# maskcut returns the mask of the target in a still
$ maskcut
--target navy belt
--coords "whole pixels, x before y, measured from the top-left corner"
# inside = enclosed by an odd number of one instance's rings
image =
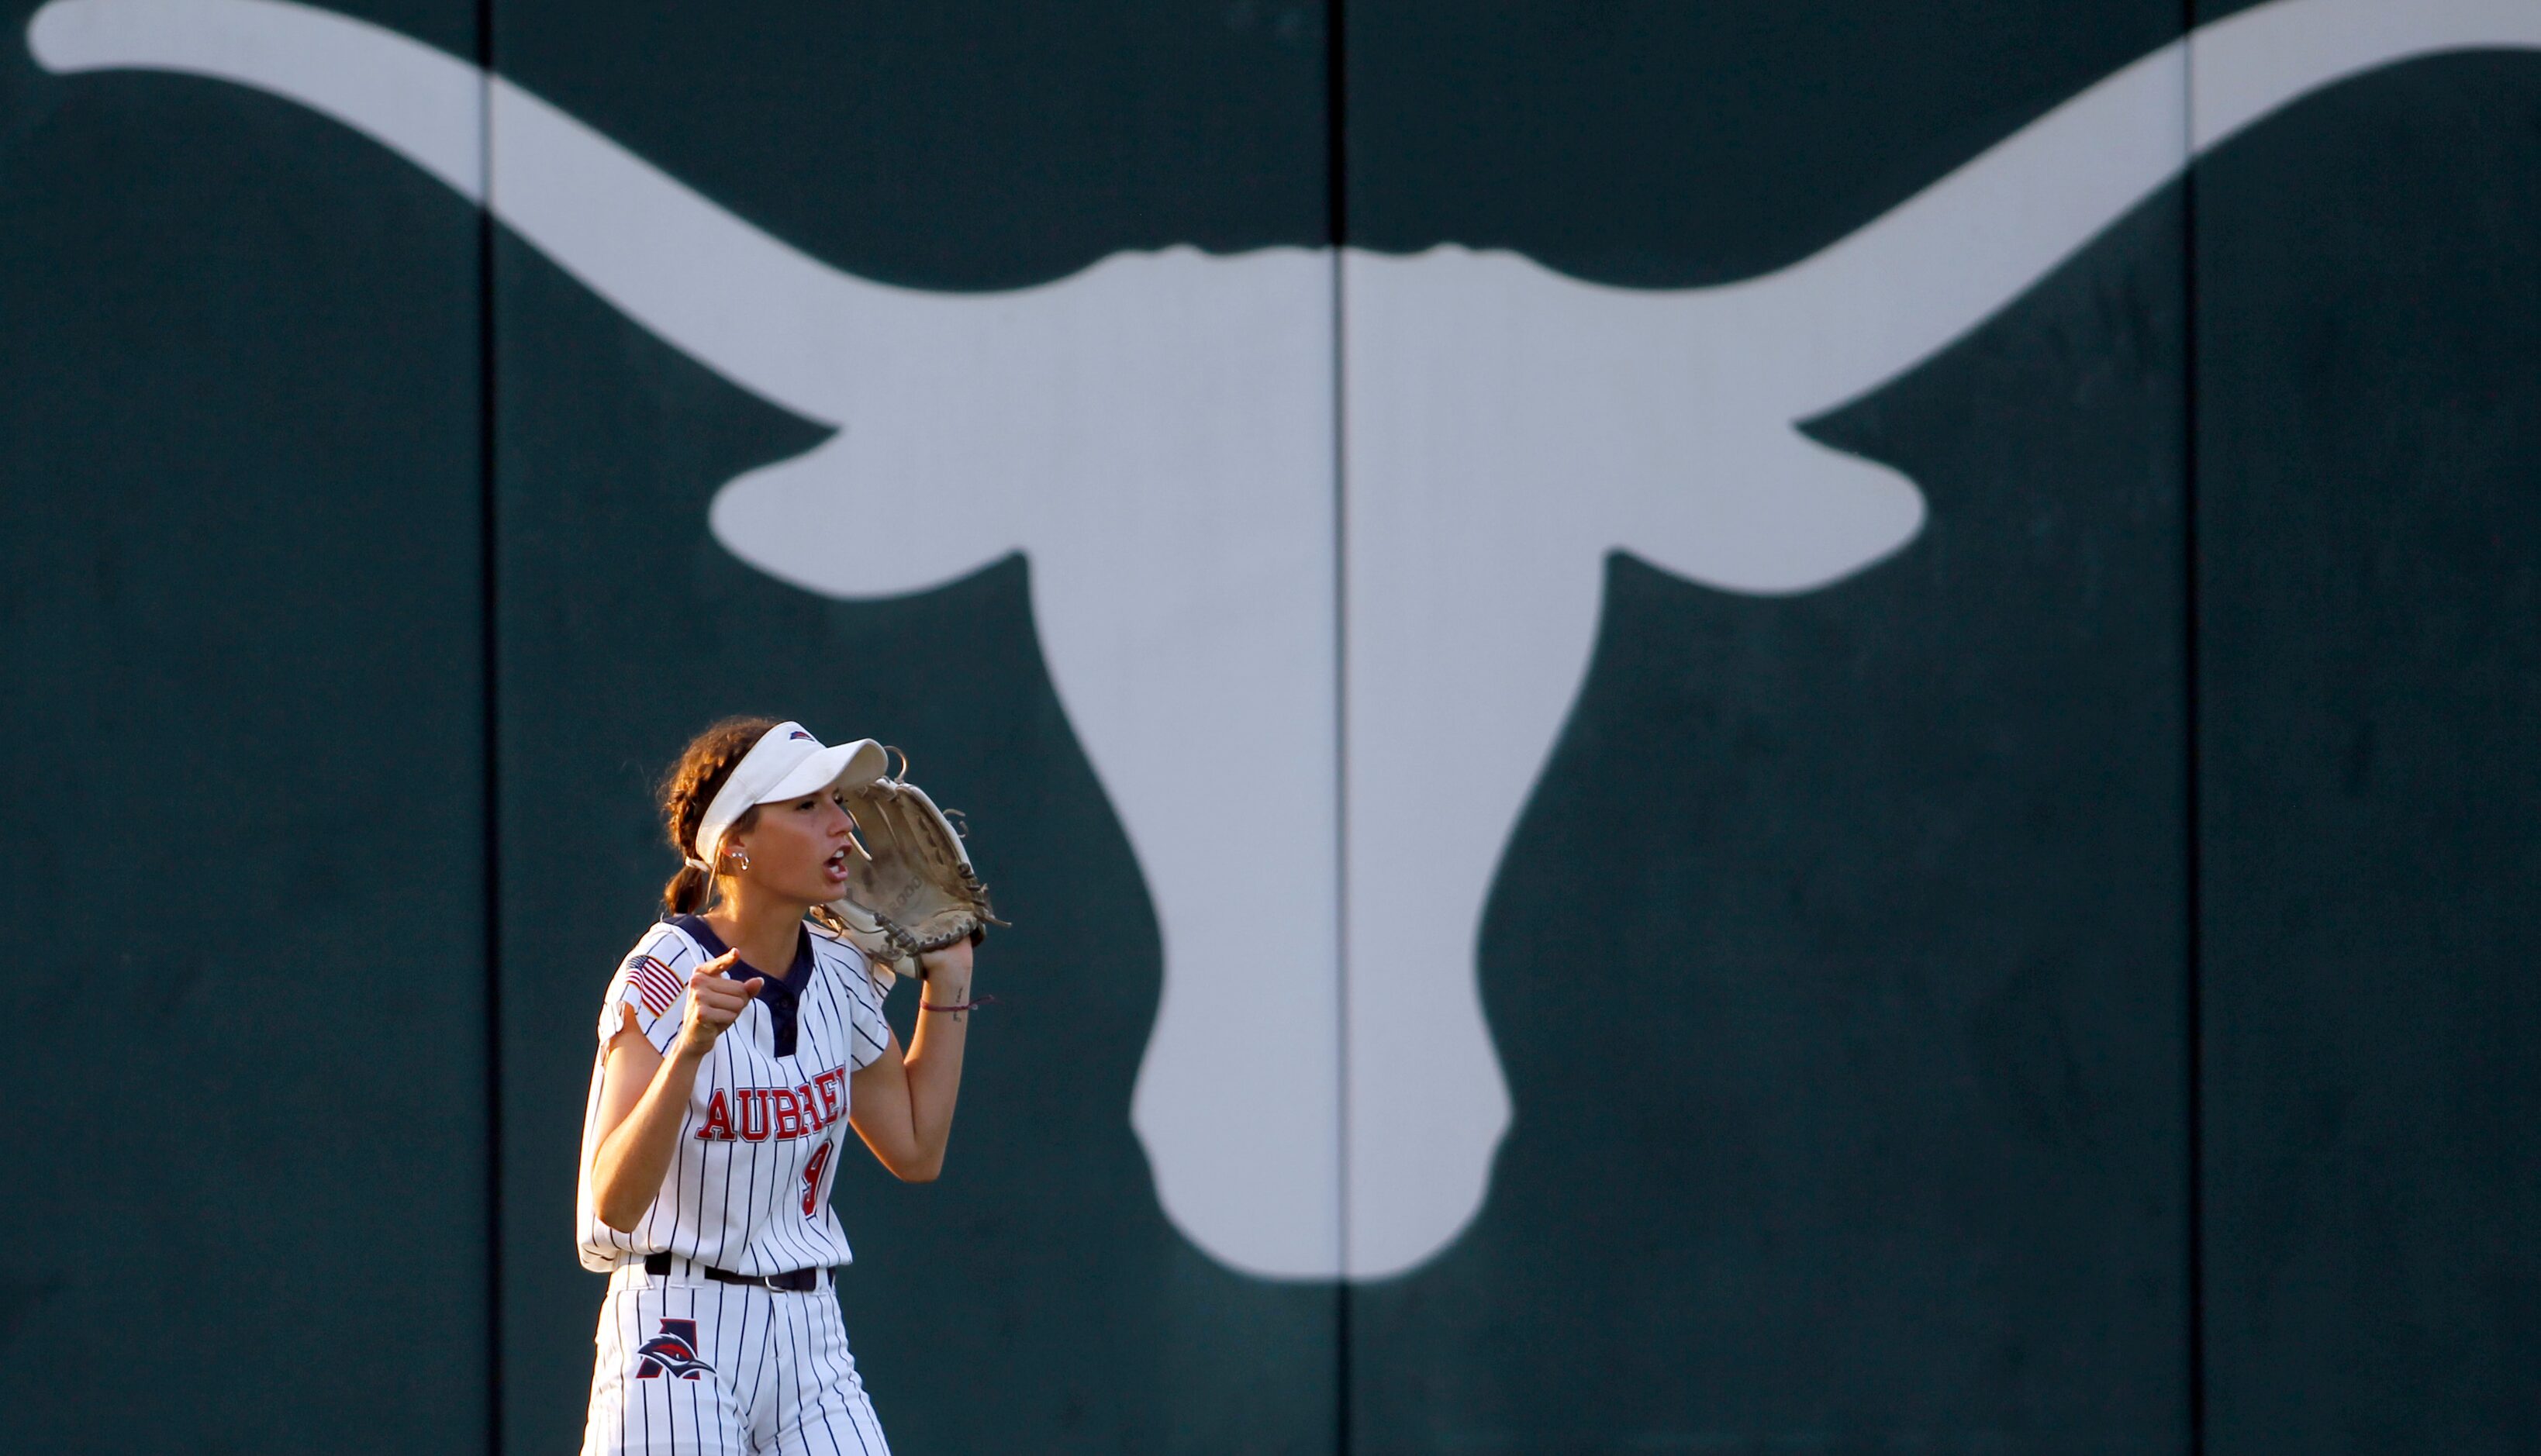
[[[672,1274],[677,1264],[686,1264],[689,1272],[720,1283],[762,1287],[781,1292],[810,1292],[819,1289],[821,1271],[817,1268],[808,1268],[767,1275],[743,1274],[681,1259],[669,1252],[645,1255],[644,1268],[648,1275],[661,1276]]]

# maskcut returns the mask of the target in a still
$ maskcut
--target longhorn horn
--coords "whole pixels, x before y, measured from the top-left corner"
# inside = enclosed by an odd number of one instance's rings
[[[2520,0],[2276,0],[2205,26],[2104,78],[1859,230],[1784,269],[1710,292],[1730,329],[1750,308],[1761,338],[1794,316],[1793,292],[1810,295],[1795,316],[1852,320],[1841,348],[1806,347],[1788,362],[1797,417],[1833,407],[1883,384],[1964,334],[2176,177],[2193,161],[2268,115],[2328,86],[2394,63],[2456,50],[2541,48],[2541,5]]]
[[[54,73],[146,68],[222,79],[288,99],[362,132],[420,166],[468,200],[488,205],[501,221],[612,304],[710,369],[761,397],[822,424],[840,425],[844,394],[840,340],[906,336],[971,302],[867,282],[838,271],[759,231],[556,108],[479,68],[381,26],[283,0],[52,0],[32,17],[27,43],[37,62]],[[487,179],[486,116],[503,139]]]

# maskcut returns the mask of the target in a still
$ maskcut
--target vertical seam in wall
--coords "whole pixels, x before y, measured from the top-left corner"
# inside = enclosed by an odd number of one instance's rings
[[[1326,187],[1332,274],[1332,446],[1334,530],[1335,817],[1336,1114],[1338,1275],[1335,1287],[1335,1450],[1344,1456],[1352,1446],[1352,1301],[1349,1213],[1350,1203],[1348,887],[1347,718],[1346,274],[1345,261],[1347,234],[1346,112],[1347,84],[1344,0],[1326,0]]]
[[[496,464],[497,418],[494,275],[495,228],[493,209],[493,0],[474,0],[476,58],[480,72],[479,103],[480,202],[476,216],[480,669],[481,852],[484,979],[485,1233],[485,1451],[499,1456],[503,1443],[503,1201],[500,838],[498,540]]]
[[[2186,158],[2182,173],[2183,381],[2181,517],[2185,932],[2184,997],[2186,1135],[2186,1330],[2188,1447],[2191,1456],[2204,1456],[2207,1420],[2204,1214],[2204,1032],[2202,1008],[2202,739],[2199,493],[2200,441],[2198,171],[2195,90],[2197,0],[2180,0],[2183,35],[2183,133]]]

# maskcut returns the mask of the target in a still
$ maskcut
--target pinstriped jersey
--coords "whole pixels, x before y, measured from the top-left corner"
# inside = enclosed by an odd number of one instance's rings
[[[577,1212],[581,1263],[602,1272],[632,1256],[667,1251],[736,1273],[759,1274],[847,1264],[853,1255],[829,1199],[847,1130],[849,1077],[885,1050],[890,1034],[870,966],[856,949],[807,921],[794,965],[784,977],[736,967],[737,980],[761,975],[768,983],[701,1061],[661,1192],[630,1233],[615,1231],[597,1218],[591,1179],[605,1080],[607,1044],[629,1022],[667,1056],[686,1016],[688,976],[726,949],[703,920],[683,915],[650,928],[616,970],[603,1004],[583,1139]]]

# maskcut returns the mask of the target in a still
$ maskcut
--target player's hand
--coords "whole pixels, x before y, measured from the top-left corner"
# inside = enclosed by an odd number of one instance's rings
[[[717,1038],[736,1021],[762,988],[763,980],[755,977],[745,982],[735,982],[724,973],[739,962],[737,952],[729,951],[697,969],[689,979],[689,997],[680,1043],[682,1050],[700,1057],[710,1051]]]
[[[921,982],[930,986],[945,990],[956,999],[967,999],[967,989],[972,976],[974,955],[972,943],[966,939],[940,949],[921,953],[918,958]]]

